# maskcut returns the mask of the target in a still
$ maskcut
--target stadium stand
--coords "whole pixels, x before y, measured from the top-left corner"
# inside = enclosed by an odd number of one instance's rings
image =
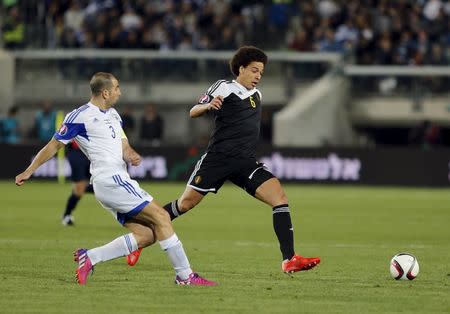
[[[15,59],[15,102],[24,107],[21,116],[36,108],[28,94],[41,98],[50,93],[55,104],[64,107],[63,101],[74,103],[81,91],[78,82],[96,70],[109,69],[120,76],[130,96],[125,101],[137,105],[136,118],[140,116],[146,102],[160,103],[170,91],[170,82],[183,83],[181,97],[166,99],[170,105],[179,105],[198,95],[198,88],[220,73],[227,76],[226,55],[219,55],[223,51],[231,51],[243,44],[252,44],[270,51],[298,53],[301,60],[308,59],[307,54],[312,53],[318,56],[329,53],[342,56],[349,94],[337,105],[346,108],[354,132],[346,132],[345,139],[336,137],[331,128],[313,141],[311,137],[289,142],[286,145],[395,144],[408,144],[410,132],[426,121],[437,124],[445,135],[450,124],[448,87],[449,79],[448,71],[435,76],[435,67],[448,67],[450,56],[450,1],[432,0],[372,0],[350,1],[339,0],[271,1],[195,0],[190,1],[49,0],[45,1],[4,1],[1,7],[2,41],[4,48],[13,52]],[[291,63],[278,59],[268,68],[263,83],[269,112],[274,113],[282,108],[299,102],[305,91],[319,83],[318,79],[337,63],[296,61]],[[388,71],[387,75],[357,74],[347,67],[351,64],[366,66],[381,65],[410,67],[428,65],[433,67],[429,76],[413,74],[400,76]],[[55,57],[59,49],[103,49],[105,53],[93,58],[65,52]],[[203,60],[195,57],[198,51],[208,53],[217,51],[219,57]],[[35,49],[43,49],[41,57],[23,57],[22,51],[26,53]],[[128,49],[124,57],[105,57],[110,51]],[[181,115],[172,108],[162,108],[161,115],[176,117]],[[168,59],[162,59],[154,53],[143,59],[144,51],[161,52]],[[275,124],[275,144],[278,137],[287,139]],[[327,111],[311,104],[310,113]],[[168,132],[168,141],[179,139],[179,135]],[[169,67],[176,67],[177,71],[164,71]],[[57,77],[57,93],[52,78]],[[293,110],[300,114],[306,110]],[[359,135],[349,139],[355,132]],[[166,81],[166,86],[157,84]]]
[[[356,64],[424,64],[445,65],[449,62],[450,24],[450,2],[437,0],[403,0],[399,1],[373,0],[351,1],[338,0],[272,1],[267,2],[214,0],[202,1],[171,1],[155,0],[151,1],[89,0],[49,0],[45,1],[27,1],[4,8],[5,13],[3,39],[5,47],[10,49],[31,47],[38,48],[136,48],[164,50],[233,50],[245,43],[252,43],[265,49],[291,49],[297,51],[312,51],[343,52],[350,49],[355,52]]]

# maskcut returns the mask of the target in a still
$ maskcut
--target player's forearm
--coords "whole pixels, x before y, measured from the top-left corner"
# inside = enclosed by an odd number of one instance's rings
[[[31,163],[25,171],[31,174],[38,168],[47,161],[53,157],[60,148],[64,146],[65,145],[58,141],[53,138],[52,140],[51,140],[40,150]]]
[[[122,154],[124,161],[129,161],[130,156],[132,148],[131,147],[127,139],[126,138],[122,138]]]
[[[209,104],[198,104],[194,106],[193,106],[190,111],[190,116],[191,118],[195,118],[201,116],[208,111],[209,111]]]

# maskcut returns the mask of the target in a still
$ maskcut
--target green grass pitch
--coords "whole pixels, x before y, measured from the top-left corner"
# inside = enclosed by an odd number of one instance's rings
[[[174,274],[165,255],[157,244],[144,250],[137,265],[129,268],[124,258],[97,265],[86,286],[78,286],[74,279],[75,264],[72,259],[72,251],[79,247],[91,248],[108,242],[126,231],[89,195],[82,199],[75,213],[76,228],[66,228],[61,225],[60,216],[70,189],[70,184],[60,185],[52,182],[32,181],[19,188],[12,181],[1,182],[0,239],[0,312],[81,313],[291,313],[332,312],[347,313],[388,312],[423,313],[450,312],[450,191],[446,189],[429,189],[285,185],[291,208],[297,252],[307,256],[321,256],[322,262],[317,269],[288,276],[282,273],[280,267],[281,258],[272,225],[271,209],[232,185],[225,185],[217,195],[210,195],[196,208],[174,222],[175,230],[182,241],[194,270],[221,284],[217,287],[180,287],[173,284]],[[416,255],[420,264],[420,273],[416,280],[409,282],[392,280],[389,274],[389,261],[393,255],[403,251]],[[178,197],[185,185],[153,182],[141,185],[162,204]]]

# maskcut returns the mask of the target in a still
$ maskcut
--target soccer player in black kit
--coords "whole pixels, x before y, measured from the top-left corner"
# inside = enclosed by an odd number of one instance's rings
[[[244,190],[249,194],[272,207],[274,229],[279,242],[283,260],[281,266],[284,273],[291,273],[311,269],[320,263],[320,257],[307,258],[295,254],[293,232],[288,201],[278,179],[260,163],[256,159],[255,152],[260,130],[261,110],[261,93],[256,87],[262,76],[267,60],[266,54],[260,49],[250,46],[243,46],[234,55],[230,61],[230,69],[236,79],[231,81],[220,80],[213,84],[190,111],[190,117],[194,118],[210,112],[214,115],[215,125],[206,152],[198,161],[188,181],[186,189],[179,199],[165,205],[166,210],[173,219],[195,207],[208,192],[216,193],[227,179]]]
[[[73,182],[72,192],[67,201],[65,210],[63,214],[62,223],[65,226],[72,226],[74,225],[72,213],[76,207],[79,201],[85,193],[94,193],[92,185],[89,183],[90,175],[90,162],[89,160],[80,149],[76,143],[77,142],[72,142],[71,145],[68,145],[68,153],[67,157],[69,161],[71,168],[72,173],[71,178]]]

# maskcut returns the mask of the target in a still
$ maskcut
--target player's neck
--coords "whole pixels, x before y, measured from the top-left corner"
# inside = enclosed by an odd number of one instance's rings
[[[238,77],[234,80],[237,82],[241,85],[247,90],[251,90],[253,88],[249,88],[244,85],[244,83],[240,77]]]
[[[91,103],[96,106],[100,108],[101,110],[105,110],[109,109],[109,106],[101,99],[94,97],[93,96],[90,100],[90,104]]]

